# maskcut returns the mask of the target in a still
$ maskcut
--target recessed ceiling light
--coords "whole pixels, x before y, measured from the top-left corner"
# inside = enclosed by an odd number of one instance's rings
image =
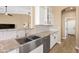
[[[70,9],[73,9],[73,7],[70,7]]]

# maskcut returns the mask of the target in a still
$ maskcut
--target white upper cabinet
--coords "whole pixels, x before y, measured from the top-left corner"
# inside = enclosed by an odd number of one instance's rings
[[[20,14],[28,14],[29,11],[31,14],[32,8],[31,7],[25,6],[7,6],[7,13]],[[5,13],[6,9],[6,7],[4,6],[0,6],[0,13]]]
[[[0,13],[4,13],[5,11],[5,7],[4,6],[0,6]]]
[[[51,14],[53,13],[50,13],[50,8],[41,6],[37,6],[36,8],[35,6],[35,25],[52,25],[52,19],[49,18],[51,18],[50,15]],[[51,16],[53,16],[52,14]]]
[[[7,12],[10,13],[23,14],[28,14],[28,12],[31,12],[31,7],[21,6],[8,6],[7,8]]]

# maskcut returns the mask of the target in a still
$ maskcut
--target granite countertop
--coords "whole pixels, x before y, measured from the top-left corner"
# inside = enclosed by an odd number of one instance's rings
[[[8,52],[18,47],[19,46],[20,46],[17,42],[17,41],[13,39],[11,40],[6,40],[0,41],[0,53],[3,53]]]
[[[34,35],[40,36],[42,38],[47,36],[51,34],[51,32],[50,31],[46,31],[44,32],[37,33]]]
[[[23,45],[21,45],[14,39],[10,39],[12,40],[4,40],[0,41],[0,53],[5,53],[15,49],[22,46]],[[51,32],[49,31],[44,31],[46,32],[42,32],[34,34],[35,35],[40,36],[42,38],[46,36],[50,35]]]

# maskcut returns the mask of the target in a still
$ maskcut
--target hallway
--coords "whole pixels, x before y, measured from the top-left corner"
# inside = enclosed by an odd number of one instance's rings
[[[66,40],[64,39],[63,38],[61,44],[56,44],[50,51],[50,53],[76,53],[75,48],[75,43],[76,45],[75,41],[75,39],[76,41],[75,36],[70,35]]]

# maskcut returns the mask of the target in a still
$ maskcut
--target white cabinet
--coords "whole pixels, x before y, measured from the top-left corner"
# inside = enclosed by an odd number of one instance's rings
[[[15,39],[16,37],[16,31],[14,30],[7,30],[9,31],[5,31],[5,39]]]
[[[19,48],[17,48],[13,50],[8,52],[9,53],[19,53]]]
[[[5,11],[5,7],[4,6],[0,6],[0,13],[4,13]]]
[[[12,30],[14,31],[10,30],[2,30],[4,31],[0,31],[0,40],[3,40],[14,39],[16,38],[16,31]]]
[[[0,40],[3,40],[3,33],[4,32],[0,31]]]
[[[31,7],[21,6],[8,6],[7,8],[7,12],[10,13],[23,14],[28,14],[28,12],[31,12]]]
[[[51,24],[52,21],[49,16],[51,16],[48,14],[50,14],[49,10],[50,12],[50,8],[49,7],[37,6],[35,8],[35,25],[51,25],[52,23]]]
[[[3,31],[2,32],[2,40],[14,39],[16,38],[16,31],[10,30],[5,30]]]
[[[6,10],[7,13],[20,14],[28,14],[29,11],[31,14],[32,8],[28,6],[7,6],[7,11],[5,6],[0,6],[0,13],[5,13]]]
[[[58,32],[53,32],[52,34],[51,32],[50,39],[50,49],[57,43],[58,39]]]
[[[25,30],[24,29],[20,30],[18,30],[12,29],[14,30],[10,29],[6,30],[7,29],[0,31],[0,40],[4,40],[13,39],[25,37]]]
[[[43,53],[43,44],[41,45],[30,52],[28,53]]]

